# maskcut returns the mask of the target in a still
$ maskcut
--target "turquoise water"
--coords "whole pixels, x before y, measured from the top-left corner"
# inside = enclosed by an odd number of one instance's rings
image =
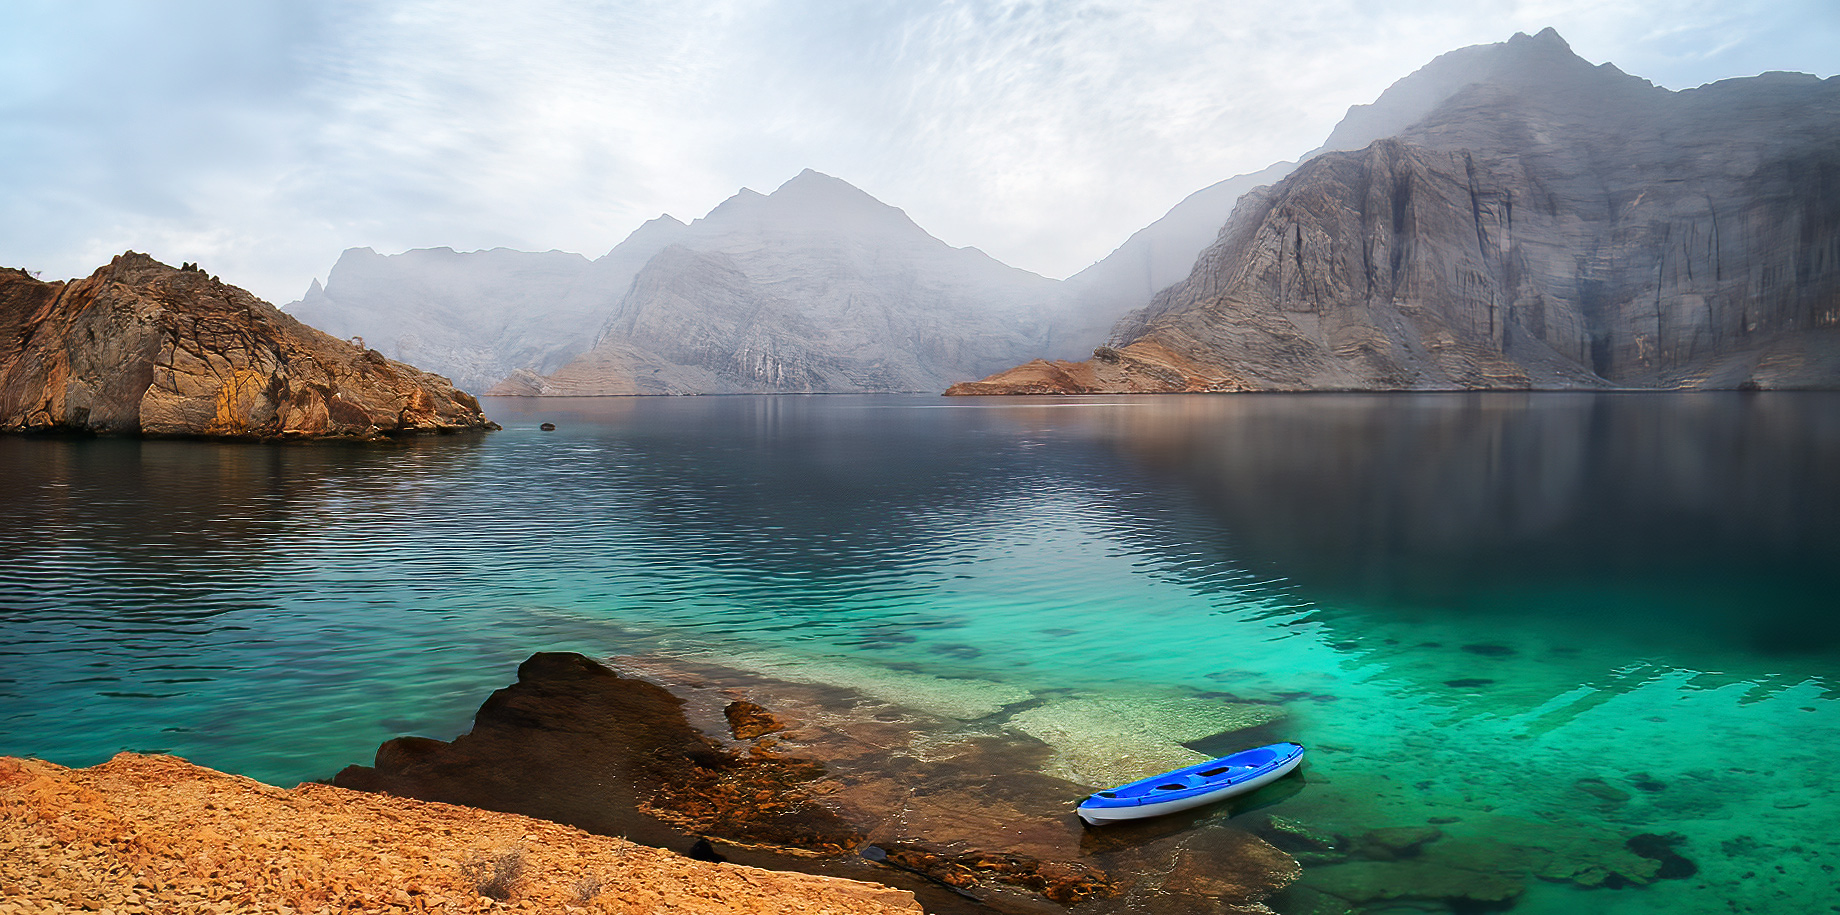
[[[1211,747],[1215,706],[1246,703],[1284,716],[1266,730],[1312,747],[1305,788],[1271,810],[1349,836],[1377,826],[1439,824],[1442,846],[1536,857],[1516,912],[1827,911],[1839,857],[1832,748],[1840,746],[1840,396],[1788,395],[1351,395],[951,400],[929,397],[753,397],[487,401],[505,432],[379,448],[0,438],[0,752],[87,766],[123,749],[167,752],[283,785],[329,775],[399,733],[451,736],[533,650],[678,654],[909,698],[968,719],[1029,697],[1038,704],[1013,722],[1057,747],[1056,773],[1091,783]],[[1663,834],[1696,873],[1607,889],[1578,862],[1623,862],[1625,839]]]

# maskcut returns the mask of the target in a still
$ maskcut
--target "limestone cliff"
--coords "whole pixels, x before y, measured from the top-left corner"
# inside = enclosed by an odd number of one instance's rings
[[[1551,31],[1514,38],[1515,65],[1449,96],[1416,125],[1360,151],[1319,155],[1276,186],[1247,195],[1188,277],[1115,326],[1111,344],[1085,363],[1036,363],[953,389],[955,393],[1631,387],[1635,388],[1832,387],[1840,384],[1840,145],[1840,80],[1774,73],[1674,93],[1578,57]]]
[[[85,279],[45,284],[19,270],[0,270],[0,430],[81,432],[264,439],[330,437],[363,439],[410,432],[491,429],[476,400],[449,382],[309,328],[239,288],[224,284],[189,265],[177,269],[129,251]]]
[[[1065,280],[1062,292],[1072,319],[1056,335],[1056,347],[1043,355],[1062,359],[1066,346],[1083,341],[1082,355],[1106,339],[1108,329],[1124,314],[1147,305],[1158,292],[1187,279],[1199,255],[1212,245],[1238,202],[1249,190],[1278,182],[1308,161],[1326,152],[1357,150],[1407,129],[1467,86],[1514,80],[1542,52],[1537,42],[1512,40],[1449,51],[1393,84],[1372,103],[1352,106],[1322,145],[1293,161],[1279,162],[1255,172],[1231,177],[1190,194],[1158,220],[1135,233],[1107,257]]]

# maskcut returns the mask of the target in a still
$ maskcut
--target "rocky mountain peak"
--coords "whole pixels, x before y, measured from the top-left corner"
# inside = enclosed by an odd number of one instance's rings
[[[1115,325],[1112,343],[1083,363],[1033,363],[958,390],[962,393],[1235,390],[1535,388],[1831,388],[1840,377],[1840,195],[1831,176],[1839,173],[1840,81],[1787,77],[1734,79],[1679,93],[1577,57],[1555,31],[1450,53],[1396,84],[1371,109],[1352,111],[1337,132],[1376,129],[1427,99],[1450,93],[1402,130],[1353,150],[1323,152],[1271,187],[1247,193],[1188,276]]]
[[[1523,32],[1518,32],[1510,38],[1508,44],[1512,46],[1521,45],[1536,45],[1560,49],[1567,54],[1571,54],[1571,48],[1554,27],[1548,26],[1531,37]]]
[[[607,254],[598,259],[596,263],[612,258],[624,249],[628,250],[637,249],[656,250],[675,241],[690,226],[668,214],[662,214],[657,217],[647,221]]]
[[[1611,64],[1594,65],[1576,55],[1555,29],[1549,27],[1531,36],[1521,32],[1504,42],[1472,46],[1448,52],[1391,85],[1373,104],[1352,106],[1318,152],[1362,149],[1373,141],[1402,133],[1465,91],[1516,95],[1529,99],[1543,99],[1570,104],[1599,104],[1606,98],[1646,90],[1665,92],[1647,81],[1625,74]]]
[[[889,205],[845,181],[808,168],[767,195],[745,188],[690,225],[693,231],[706,235],[775,233],[792,234],[848,235],[856,238],[908,242],[933,239],[900,209]]]

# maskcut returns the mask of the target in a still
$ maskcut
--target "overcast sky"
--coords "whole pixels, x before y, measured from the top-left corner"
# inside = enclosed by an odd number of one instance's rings
[[[296,298],[350,246],[394,253],[417,247],[559,249],[599,256],[651,216],[698,217],[744,185],[767,193],[806,167],[835,175],[904,210],[936,237],[1059,278],[1092,263],[1195,189],[1314,149],[1344,113],[1444,51],[1555,26],[1578,54],[1676,89],[1774,69],[1833,75],[1840,64],[1840,4],[1832,0],[1405,0],[1070,0],[1066,2],[834,2],[830,0],[661,0],[657,2],[113,2],[0,0],[0,262],[59,279],[85,275],[126,248],[191,262],[279,304]]]

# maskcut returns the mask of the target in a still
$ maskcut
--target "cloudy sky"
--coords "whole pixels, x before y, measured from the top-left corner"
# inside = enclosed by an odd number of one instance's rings
[[[128,247],[175,264],[189,260],[278,304],[297,298],[347,247],[566,250],[598,256],[651,216],[698,217],[744,185],[766,193],[807,166],[839,177],[904,210],[934,235],[1050,276],[1065,276],[1096,260],[1193,190],[1317,147],[1343,113],[1444,51],[1555,26],[1578,54],[1677,89],[1773,69],[1833,75],[1840,66],[1840,4],[1830,0],[1050,0],[671,0],[623,2],[301,2],[297,0],[0,0],[0,264],[40,271],[46,279],[84,275]]]

